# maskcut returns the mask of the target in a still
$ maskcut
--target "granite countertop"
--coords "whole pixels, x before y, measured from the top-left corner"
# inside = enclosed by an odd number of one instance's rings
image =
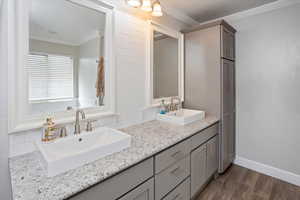
[[[171,124],[155,120],[147,122],[121,129],[121,131],[128,133],[132,136],[132,140],[131,147],[118,153],[107,156],[96,161],[53,177],[46,177],[46,171],[41,161],[41,156],[39,152],[34,152],[27,154],[10,158],[9,163],[13,196],[14,200],[59,200],[67,198],[95,184],[100,182],[121,171],[137,163],[174,144],[217,122],[217,118],[208,115],[204,120],[196,122],[183,126]]]

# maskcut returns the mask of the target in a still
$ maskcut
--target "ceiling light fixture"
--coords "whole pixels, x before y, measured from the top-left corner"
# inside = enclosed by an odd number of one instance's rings
[[[158,17],[163,16],[162,9],[159,1],[155,1],[157,2],[154,2],[153,7],[152,16]]]
[[[155,0],[153,4],[152,1],[154,0],[125,0],[128,5],[132,7],[136,8],[140,7],[140,9],[147,12],[151,12],[151,15],[155,17],[159,17],[163,16],[162,8],[160,3],[159,0]]]
[[[135,7],[136,8],[141,6],[141,1],[139,0],[127,0],[127,4],[132,7]]]
[[[152,10],[152,4],[151,0],[143,0],[142,3],[141,10],[148,12],[151,12]]]

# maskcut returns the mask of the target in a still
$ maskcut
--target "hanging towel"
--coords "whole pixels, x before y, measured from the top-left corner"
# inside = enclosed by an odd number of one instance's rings
[[[97,77],[96,86],[95,85],[96,89],[96,97],[104,97],[104,77],[105,79],[104,74],[104,59],[101,55],[99,62],[98,63]]]

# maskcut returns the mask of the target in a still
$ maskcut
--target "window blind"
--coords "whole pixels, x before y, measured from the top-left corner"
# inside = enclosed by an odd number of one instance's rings
[[[27,69],[29,80],[29,101],[44,100],[54,100],[74,97],[73,78],[73,58],[71,57],[58,55],[54,55],[38,54],[32,53],[28,55],[28,60]]]

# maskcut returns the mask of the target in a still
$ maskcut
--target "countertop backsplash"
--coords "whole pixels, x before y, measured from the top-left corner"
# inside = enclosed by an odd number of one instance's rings
[[[21,155],[32,152],[36,150],[35,141],[40,140],[42,134],[42,130],[40,129],[33,129],[35,130],[31,130],[15,133],[13,133],[9,135],[9,155],[10,159],[12,157]],[[95,128],[105,126],[112,128],[123,128],[132,125],[155,119],[158,109],[156,108],[148,108],[141,111],[142,115],[140,120],[137,121],[135,120],[120,121],[116,116],[100,119],[94,122],[93,123],[93,128]],[[71,123],[66,125],[68,135],[72,135],[74,131],[74,123]]]

